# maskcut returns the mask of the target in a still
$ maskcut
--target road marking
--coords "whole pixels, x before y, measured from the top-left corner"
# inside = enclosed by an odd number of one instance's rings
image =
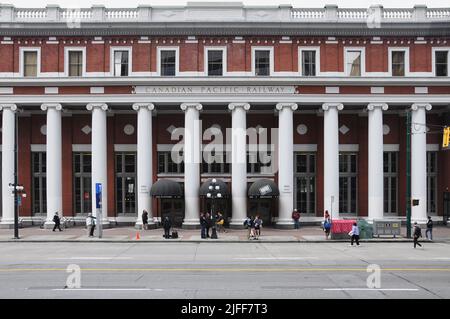
[[[100,272],[367,272],[367,268],[81,268],[81,271]],[[401,272],[450,272],[450,268],[383,268],[382,271]],[[66,268],[12,268],[10,269],[0,269],[0,272],[39,272],[62,271],[66,272]]]
[[[325,288],[324,291],[419,291],[419,289],[413,288],[407,289],[409,288],[384,288],[386,289],[380,288]]]
[[[304,257],[248,257],[238,258],[234,258],[232,259],[239,260],[293,260],[312,259],[318,259],[318,257],[308,256]]]
[[[163,289],[159,289],[139,288],[59,288],[57,289],[51,289],[54,291],[163,291]]]
[[[129,260],[134,258],[132,257],[56,257],[52,258],[48,258],[48,260],[90,260],[117,260]]]

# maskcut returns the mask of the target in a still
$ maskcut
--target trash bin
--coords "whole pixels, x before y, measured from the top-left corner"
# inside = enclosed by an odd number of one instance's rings
[[[357,221],[360,232],[360,238],[363,239],[368,239],[373,238],[373,229],[372,225],[367,222],[366,220],[362,219]]]

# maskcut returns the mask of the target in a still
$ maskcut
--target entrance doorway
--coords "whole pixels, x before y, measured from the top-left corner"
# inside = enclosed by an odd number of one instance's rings
[[[272,223],[272,198],[259,198],[257,199],[250,199],[249,202],[249,214],[254,217],[257,215],[261,218],[263,222],[263,226],[266,225],[271,225]]]
[[[136,215],[136,153],[130,153],[116,152],[116,213],[122,215]]]
[[[176,227],[181,227],[184,219],[184,199],[164,198],[160,198],[160,204],[161,220],[163,220],[167,215],[171,221],[172,225]]]

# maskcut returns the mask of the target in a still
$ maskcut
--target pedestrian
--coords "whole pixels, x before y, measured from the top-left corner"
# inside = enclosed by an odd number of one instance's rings
[[[61,222],[60,218],[57,211],[56,213],[55,211],[55,214],[53,218],[53,222],[55,223],[53,229],[54,232],[58,227],[59,231],[63,231],[62,230],[60,226],[60,222]]]
[[[416,248],[416,244],[417,245],[421,247],[423,246],[417,241],[422,237],[422,235],[421,229],[417,222],[414,222],[414,229],[413,234],[414,248]]]
[[[261,233],[261,230],[263,222],[261,218],[257,215],[254,221],[254,225],[255,233],[254,232],[255,239],[258,239]]]
[[[352,226],[352,230],[350,231],[349,235],[351,235],[351,246],[353,246],[354,241],[356,241],[356,245],[359,246],[359,228],[356,222],[354,222]]]
[[[94,237],[95,223],[96,225],[95,221],[96,217],[93,216],[92,213],[89,213],[86,219],[86,224],[88,232],[88,236],[90,237]]]
[[[208,212],[205,214],[206,226],[206,238],[210,238],[209,231],[212,225],[212,220],[211,216]]]
[[[201,213],[200,218],[201,233],[201,237],[202,239],[206,239],[207,238],[206,235],[207,222],[206,218],[205,213]]]
[[[433,240],[432,232],[433,230],[433,222],[431,216],[428,216],[428,220],[426,226],[427,227],[426,232],[426,238],[431,241]]]
[[[331,223],[331,218],[328,212],[328,210],[326,210],[325,213],[323,225],[323,229],[325,233],[326,237],[327,241],[328,239],[330,234],[332,222]]]
[[[142,216],[143,227],[146,231],[148,228],[148,213],[144,208]]]
[[[300,213],[296,210],[298,209],[294,209],[292,213],[292,218],[294,221],[294,227],[295,229],[299,229],[300,224],[299,221],[300,217]]]
[[[253,234],[252,229],[254,229],[253,221],[253,217],[247,217],[245,221],[244,220],[244,225],[247,230],[248,230],[248,233],[247,236],[249,240],[251,238]]]
[[[216,218],[216,223],[218,228],[218,232],[222,232],[221,231],[226,233],[227,232],[224,227],[224,218],[222,214],[223,213],[218,212],[218,214]]]
[[[170,237],[170,230],[172,226],[171,223],[169,216],[166,216],[163,220],[163,222],[164,236],[165,239],[169,239]]]

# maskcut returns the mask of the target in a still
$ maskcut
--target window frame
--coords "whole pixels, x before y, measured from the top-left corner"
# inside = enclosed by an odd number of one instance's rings
[[[47,191],[46,187],[47,171],[47,163],[46,158],[47,154],[46,151],[31,151],[31,173],[32,177],[31,188],[32,188],[31,192],[32,204],[31,203],[32,216],[42,216],[46,215],[47,207],[47,200],[46,195]],[[35,179],[39,180],[39,185],[38,189],[39,195],[39,211],[35,211],[35,200],[34,196],[36,191],[35,183]],[[38,158],[39,167],[39,171],[37,173],[34,169],[35,165],[35,154]],[[45,171],[42,170],[45,165]]]
[[[251,71],[253,76],[262,77],[274,76],[274,47],[272,46],[252,46],[251,49]],[[255,64],[256,62],[255,57],[256,59],[256,51],[269,51],[269,74],[267,75],[256,75],[256,68]]]
[[[204,75],[210,77],[215,77],[226,76],[227,74],[227,47],[225,46],[206,46],[208,47],[204,47]],[[209,75],[209,67],[208,52],[210,51],[222,51],[222,75]]]
[[[444,77],[442,78],[448,77],[450,76],[450,72],[449,68],[450,64],[450,47],[433,47],[432,50],[432,73],[434,77]],[[440,76],[436,75],[436,52],[439,52],[437,51],[442,51],[447,52],[447,75],[445,76]]]
[[[162,47],[157,47],[157,75],[160,76],[169,77],[178,76],[180,75],[179,68],[179,51],[180,51],[178,46],[160,46]],[[175,75],[162,75],[161,72],[162,68],[161,67],[161,52],[163,51],[175,51]]]
[[[67,77],[84,77],[86,74],[86,47],[65,47],[64,50],[64,76]],[[69,61],[69,52],[72,51],[82,51],[82,72],[81,76],[69,76],[69,66],[70,68]]]
[[[383,153],[383,205],[384,215],[390,215],[397,216],[399,213],[399,151],[388,151],[384,150]],[[395,178],[395,208],[393,208],[391,204],[392,202],[392,197],[386,198],[385,194],[386,190],[384,186],[386,178],[389,180],[388,187],[389,189],[388,194],[392,194],[391,181]],[[388,160],[388,170],[386,173],[384,170],[384,155],[387,154]],[[385,211],[384,206],[384,201],[388,201],[388,211]],[[392,163],[395,162],[395,171],[392,170]],[[392,155],[396,155],[394,159]],[[394,209],[396,211],[391,211]]]
[[[357,78],[366,76],[366,67],[365,69],[366,60],[365,55],[366,57],[365,48],[366,47],[344,47],[344,72],[345,76]],[[352,52],[350,51],[360,51],[361,60],[360,61],[360,75],[356,76],[352,76],[350,75],[350,71],[348,65],[349,64],[347,56],[348,52]]]
[[[402,51],[405,53],[404,56],[405,57],[404,64],[405,71],[403,76],[395,76],[396,77],[406,77],[410,76],[410,62],[409,47],[389,47],[388,50],[388,72],[389,76],[395,77],[394,76],[392,73],[392,54],[393,52]]]
[[[19,62],[19,73],[21,77],[25,77],[29,78],[40,77],[41,75],[41,48],[39,47],[20,47],[19,50],[19,57],[20,55]],[[36,76],[25,76],[25,52],[37,52],[36,71]]]
[[[318,196],[317,191],[317,163],[318,161],[317,156],[317,152],[294,152],[294,205],[300,212],[309,216],[315,216],[317,209],[317,200]],[[301,210],[301,207],[298,206],[299,199],[298,194],[299,191],[297,185],[298,178],[302,179],[302,178],[307,180],[307,187],[310,186],[310,179],[314,179],[314,199],[311,203],[309,196],[312,192],[307,191],[307,198],[305,203],[306,207],[306,212]],[[298,157],[306,156],[306,172],[301,172],[297,170],[298,162]],[[313,159],[314,171],[311,171],[311,162]]]
[[[90,182],[88,186],[90,189],[90,197],[87,205],[90,209],[92,213],[94,209],[92,206],[92,202],[94,191],[92,188],[92,151],[72,151],[72,180],[73,210],[74,214],[83,216],[90,212],[88,211],[84,211],[84,206],[85,200],[83,196],[83,192],[80,193],[80,211],[77,211],[76,183],[76,178],[80,178],[84,190],[84,178],[90,178]],[[91,159],[90,168],[90,172],[84,172],[84,156],[89,155]],[[77,172],[75,168],[75,157],[80,154],[80,172]]]
[[[299,61],[298,70],[299,74],[304,77],[310,77],[319,76],[320,74],[320,47],[316,47],[312,46],[311,47],[305,46],[303,47],[298,47],[298,63]],[[310,76],[303,75],[303,59],[302,59],[304,50],[305,51],[315,51],[315,74],[316,75]]]
[[[359,195],[358,191],[359,187],[359,170],[360,172],[359,163],[359,152],[349,151],[351,152],[343,151],[339,151],[339,156],[348,156],[351,160],[351,156],[354,155],[355,157],[355,165],[356,171],[354,172],[351,171],[352,162],[349,160],[346,164],[346,170],[343,172],[340,171],[341,162],[341,158],[339,158],[339,200],[338,198],[339,204],[339,213],[344,215],[358,216],[359,212]],[[355,178],[356,183],[355,190],[355,212],[350,212],[349,211],[343,212],[341,202],[341,196],[340,198],[342,188],[340,187],[341,178],[346,178],[347,182],[353,178]],[[347,198],[346,199],[347,203],[350,207],[350,211],[351,211],[351,201],[352,203],[351,194],[351,185],[348,185],[347,194],[345,194]]]
[[[123,77],[132,76],[132,47],[130,46],[113,46],[115,47],[110,47],[110,75],[114,77],[119,77],[117,78]],[[128,74],[126,75],[116,75],[115,72],[115,52],[117,51],[127,51],[128,53]]]
[[[439,151],[434,151],[426,150],[426,182],[427,186],[426,203],[426,209],[427,215],[437,216],[439,211],[438,192],[438,185],[439,163]],[[430,165],[429,161],[431,160],[432,155],[434,155],[434,166],[435,170],[433,171],[430,170]],[[435,211],[430,211],[430,204],[432,200],[435,204]],[[430,198],[430,194],[432,193],[430,185],[434,188],[434,198]],[[433,183],[430,182],[433,180]]]

